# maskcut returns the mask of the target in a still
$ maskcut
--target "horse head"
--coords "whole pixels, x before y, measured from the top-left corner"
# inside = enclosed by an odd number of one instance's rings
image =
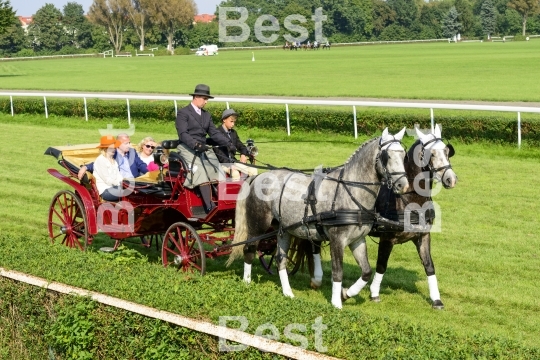
[[[390,134],[387,127],[383,132],[381,137],[379,140],[379,152],[377,156],[376,168],[379,177],[385,180],[387,186],[392,189],[397,194],[401,194],[407,191],[409,185],[404,166],[405,151],[401,143],[401,141],[405,133],[405,128],[395,135]]]
[[[452,168],[450,162],[450,158],[454,155],[455,151],[451,144],[445,144],[441,136],[441,127],[437,124],[430,134],[424,134],[416,127],[416,132],[420,143],[413,151],[414,161],[418,166],[424,170],[429,171],[433,180],[440,182],[446,188],[453,188],[457,182],[457,177]]]

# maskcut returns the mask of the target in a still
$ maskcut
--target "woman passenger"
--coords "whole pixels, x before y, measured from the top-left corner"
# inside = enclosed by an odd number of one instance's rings
[[[119,201],[122,195],[122,177],[119,170],[118,164],[114,158],[115,151],[121,144],[121,142],[110,135],[100,137],[100,143],[97,148],[100,148],[100,154],[95,161],[93,165],[93,174],[95,178],[98,191],[103,200],[110,201]]]

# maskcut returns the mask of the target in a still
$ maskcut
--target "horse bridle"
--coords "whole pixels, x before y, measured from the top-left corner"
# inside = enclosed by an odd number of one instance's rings
[[[394,188],[394,184],[407,175],[406,172],[388,172],[387,166],[389,158],[388,151],[387,149],[381,149],[388,145],[395,143],[399,143],[403,147],[402,141],[398,140],[393,137],[393,139],[385,141],[384,143],[381,143],[382,138],[379,142],[379,147],[380,151],[377,155],[376,162],[380,161],[381,167],[382,165],[384,175],[383,176],[388,189]],[[393,181],[391,177],[394,175],[400,175],[396,181]]]
[[[433,167],[431,159],[431,154],[430,159],[427,163],[421,170],[430,172],[430,179],[434,179],[436,175],[439,171],[444,170],[443,174],[440,178],[441,182],[445,175],[448,170],[453,169],[449,161],[448,165],[442,166],[438,168]],[[422,147],[422,153],[421,161],[423,162],[424,160],[426,148],[429,144],[434,143],[441,140],[444,144],[444,139],[440,137],[436,137],[435,135],[431,134],[434,138],[426,142],[425,144],[421,142],[420,143]],[[448,159],[454,156],[455,152],[453,146],[449,143],[445,144],[448,149]]]

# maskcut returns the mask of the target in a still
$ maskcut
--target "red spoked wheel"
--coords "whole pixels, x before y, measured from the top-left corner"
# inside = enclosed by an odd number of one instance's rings
[[[48,229],[50,238],[53,243],[59,241],[63,244],[71,248],[78,248],[84,252],[89,244],[89,239],[86,215],[86,211],[80,198],[72,192],[67,190],[63,190],[58,192],[53,198],[50,206],[48,220]]]
[[[169,227],[163,238],[162,247],[162,262],[165,267],[174,267],[185,272],[200,272],[201,276],[205,274],[206,262],[205,252],[202,241],[194,228],[189,224],[181,222],[177,222]]]

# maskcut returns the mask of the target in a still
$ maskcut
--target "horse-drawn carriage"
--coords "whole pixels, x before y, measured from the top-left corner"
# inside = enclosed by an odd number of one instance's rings
[[[213,196],[218,206],[207,214],[203,211],[202,200],[195,192],[183,186],[189,167],[185,160],[172,150],[168,156],[159,150],[154,156],[160,169],[123,185],[133,192],[117,203],[108,203],[101,200],[91,176],[87,174],[80,182],[77,176],[80,166],[97,158],[96,145],[57,147],[49,148],[45,154],[54,155],[68,172],[66,176],[52,168],[49,173],[72,187],[73,191],[61,190],[53,198],[49,211],[48,226],[51,240],[85,250],[100,229],[115,240],[115,249],[125,238],[163,234],[161,254],[163,264],[185,270],[196,270],[204,275],[206,259],[231,254],[229,262],[244,254],[244,281],[250,282],[252,261],[257,256],[268,273],[275,257],[284,295],[294,297],[287,276],[296,272],[301,265],[302,254],[305,244],[313,250],[312,287],[319,287],[322,283],[320,242],[329,241],[332,260],[332,304],[341,309],[343,301],[358,294],[371,278],[372,271],[368,261],[365,235],[372,234],[381,238],[376,274],[370,288],[373,300],[379,300],[379,289],[393,245],[411,240],[415,243],[426,272],[433,308],[443,308],[430,252],[430,225],[433,218],[423,205],[431,202],[431,184],[435,179],[448,188],[454,187],[457,180],[449,161],[455,149],[442,141],[441,132],[438,126],[427,135],[417,131],[418,139],[406,153],[400,142],[406,129],[393,136],[385,129],[381,137],[366,142],[357,149],[346,163],[316,176],[285,168],[271,170],[263,176],[249,178],[245,181],[220,181]],[[344,247],[349,247],[362,271],[362,277],[348,289],[342,288]],[[178,141],[164,141],[164,149],[175,149]],[[293,243],[299,248],[290,247],[294,239],[308,240]],[[381,185],[387,190],[380,193]]]
[[[95,144],[68,146],[57,146],[48,148],[45,153],[58,159],[58,163],[67,171],[67,176],[55,169],[47,170],[50,174],[70,186],[72,190],[61,190],[54,195],[49,209],[48,222],[48,231],[52,242],[60,242],[69,247],[85,250],[91,245],[97,233],[103,232],[116,242],[111,250],[116,250],[124,239],[144,236],[152,240],[149,245],[155,240],[156,248],[161,239],[161,257],[164,266],[173,266],[186,271],[195,271],[205,274],[206,258],[214,258],[229,254],[231,250],[229,245],[233,238],[236,198],[243,182],[224,180],[214,185],[213,199],[218,206],[206,214],[200,196],[196,191],[183,186],[190,167],[174,150],[167,154],[169,149],[175,149],[178,144],[177,140],[162,142],[163,147],[156,149],[155,159],[160,169],[131,180],[124,180],[123,187],[130,194],[121,198],[120,202],[107,202],[100,198],[93,176],[89,172],[79,181],[78,173],[81,166],[93,162],[100,153]],[[261,242],[258,248],[258,256],[265,270],[272,274],[271,266],[276,246],[275,237]],[[290,273],[297,272],[299,264],[291,263]]]

